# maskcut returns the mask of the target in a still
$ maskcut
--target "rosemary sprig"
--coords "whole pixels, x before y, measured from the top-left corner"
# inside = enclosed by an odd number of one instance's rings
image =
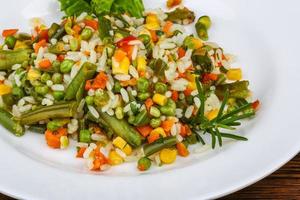
[[[196,80],[196,84],[198,92],[198,96],[200,100],[201,104],[196,116],[192,119],[191,124],[191,128],[196,135],[199,142],[205,144],[204,139],[200,136],[199,132],[203,132],[203,134],[208,133],[211,135],[211,143],[213,150],[216,146],[216,142],[221,147],[223,144],[223,138],[227,138],[236,140],[245,141],[247,140],[247,138],[233,134],[227,133],[223,133],[220,129],[232,130],[236,130],[236,127],[241,125],[240,120],[252,117],[255,113],[254,109],[249,112],[244,112],[250,109],[252,104],[247,102],[243,102],[243,104],[239,104],[237,108],[229,112],[225,113],[225,108],[228,102],[229,94],[229,90],[225,90],[224,98],[216,118],[210,121],[206,118],[204,113],[205,107],[205,103],[206,97],[205,92],[201,83],[199,80]]]

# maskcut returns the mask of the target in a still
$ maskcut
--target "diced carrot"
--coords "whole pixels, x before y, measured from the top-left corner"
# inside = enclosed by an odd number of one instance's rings
[[[211,73],[207,74],[204,74],[202,77],[202,82],[206,83],[210,81],[216,81],[218,79],[218,75],[216,74]]]
[[[34,49],[35,53],[39,53],[38,52],[41,47],[45,47],[47,44],[47,43],[45,39],[44,39],[40,41],[35,44]]]
[[[72,26],[74,27],[72,28],[76,35],[77,34],[78,36],[79,32],[80,34],[81,28],[80,26],[76,24],[77,25]]]
[[[140,134],[144,137],[146,137],[150,134],[153,129],[151,126],[147,125],[145,126],[141,126],[136,128]]]
[[[154,103],[152,99],[150,98],[148,98],[145,102],[146,109],[149,111],[151,107]]]
[[[7,30],[3,30],[2,35],[4,37],[12,36],[13,35],[17,33],[18,31],[18,29],[5,29]]]
[[[92,171],[100,171],[101,163],[100,159],[95,159],[93,162],[93,166]]]
[[[258,110],[260,105],[260,101],[258,100],[256,100],[256,101],[252,103],[252,107],[254,110]]]
[[[169,133],[174,123],[174,120],[173,119],[170,119],[163,121],[161,125],[161,126],[167,134],[168,133]]]
[[[149,136],[147,138],[149,144],[153,143],[154,142],[160,138],[160,134],[156,132],[151,132]]]
[[[125,57],[126,57],[127,53],[120,49],[117,49],[114,54],[114,58],[116,61],[120,63]]]
[[[189,152],[185,145],[182,143],[177,143],[176,146],[177,150],[179,155],[183,157],[187,157],[189,154]]]
[[[178,5],[183,1],[181,0],[167,0],[167,7],[170,8],[174,7]]]
[[[145,71],[139,71],[139,75],[140,77],[144,77],[145,75]]]
[[[79,158],[83,158],[83,155],[86,149],[86,147],[81,147],[78,151],[76,157]]]
[[[187,136],[187,132],[186,127],[185,125],[181,124],[180,129],[180,134],[182,137],[186,137]]]
[[[132,57],[132,55],[134,47],[130,45],[124,45],[120,48],[125,52],[126,52],[129,58],[131,59]]]
[[[104,89],[106,86],[107,80],[108,82],[108,77],[104,72],[100,72],[96,77],[93,82],[92,87],[94,89]]]
[[[170,32],[172,25],[173,27],[173,23],[171,21],[167,21],[163,28],[163,32],[167,35],[169,36],[171,34],[171,30]]]
[[[128,46],[130,41],[132,41],[138,39],[134,36],[130,35],[131,36],[128,36],[124,38],[117,42],[117,47],[122,48],[120,47],[127,46]]]
[[[94,30],[98,30],[98,22],[96,20],[90,19],[85,19],[84,21],[85,25],[90,27],[94,29]]]
[[[83,52],[86,56],[90,56],[90,51],[85,51]]]
[[[43,69],[47,69],[51,68],[52,64],[50,60],[48,59],[44,59],[40,61],[39,64],[39,68]]]
[[[53,148],[60,148],[60,139],[62,136],[66,136],[67,134],[67,129],[65,128],[59,128],[58,130],[53,132],[49,130],[46,130],[45,134],[45,138],[48,145],[49,146]]]
[[[97,171],[101,170],[101,165],[103,165],[107,163],[108,163],[108,159],[101,153],[99,147],[97,147],[97,148],[93,150],[93,154],[95,159],[93,163],[93,165],[94,165],[92,169],[93,171]]]
[[[180,47],[178,49],[178,57],[181,58],[185,56],[186,52],[184,48]]]
[[[39,33],[39,41],[44,40],[48,41],[49,40],[48,29],[43,29],[45,30],[41,30]]]
[[[87,80],[85,86],[85,90],[87,91],[91,89],[92,87],[92,80]]]
[[[123,87],[131,86],[135,86],[137,84],[137,80],[134,78],[131,79],[127,81],[120,81],[120,85]]]
[[[171,95],[172,100],[177,101],[179,97],[178,91],[174,91],[176,90],[172,91],[172,97]]]
[[[64,60],[65,56],[61,54],[57,56],[57,60],[61,62]]]
[[[186,78],[187,77],[186,73],[179,73],[178,78]]]
[[[152,40],[155,44],[158,40],[158,37],[155,30],[149,30],[149,31],[151,35]]]
[[[184,92],[185,96],[190,96],[193,90],[189,88],[187,88]]]

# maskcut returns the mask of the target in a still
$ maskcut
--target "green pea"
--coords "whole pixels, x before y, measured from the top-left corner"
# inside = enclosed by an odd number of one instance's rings
[[[144,171],[148,170],[151,166],[151,160],[149,158],[143,157],[144,158],[140,158],[138,161],[137,167],[140,171]]]
[[[15,86],[17,87],[13,87],[12,90],[12,92],[13,96],[14,96],[18,99],[22,99],[20,98],[24,97],[25,94],[22,88]]]
[[[94,101],[94,102],[97,107],[101,107],[105,106],[108,102],[110,97],[109,96],[107,92],[102,90],[98,90],[95,92]]]
[[[79,40],[75,38],[72,38],[70,41],[70,49],[73,51],[77,51],[79,48],[79,44],[80,46],[79,41]]]
[[[123,109],[122,107],[117,107],[115,111],[116,118],[120,120],[124,118],[124,114]]]
[[[82,40],[86,40],[86,41],[90,39],[92,37],[93,33],[93,31],[89,28],[84,28],[81,33],[81,38]]]
[[[62,74],[58,73],[54,73],[52,77],[52,80],[54,84],[59,84],[63,82],[63,78]]]
[[[150,93],[148,92],[144,92],[146,93],[139,93],[138,95],[138,99],[142,101],[143,101],[150,97]]]
[[[164,115],[170,116],[174,116],[176,111],[176,104],[172,99],[168,99],[167,104],[165,106],[161,106],[160,109],[161,113]]]
[[[64,92],[62,91],[54,91],[53,94],[54,99],[57,101],[63,100],[64,96]]]
[[[9,49],[13,49],[17,40],[14,36],[9,36],[5,38],[5,43],[8,47]]]
[[[161,124],[161,119],[159,118],[154,118],[152,119],[151,119],[150,123],[151,127],[156,128],[160,126]]]
[[[72,68],[75,63],[73,60],[69,60],[67,59],[63,61],[60,66],[60,71],[63,73],[70,73]]]
[[[167,90],[167,85],[161,82],[157,82],[155,85],[155,90],[156,92],[161,94],[165,94]]]
[[[52,68],[55,72],[59,72],[60,70],[60,65],[61,65],[60,61],[56,60],[52,62]]]
[[[157,117],[157,118],[161,116],[160,110],[157,108],[153,106],[150,108],[150,115],[154,116],[152,117]]]
[[[140,92],[147,92],[149,89],[150,84],[148,80],[147,79],[143,77],[144,78],[139,78],[137,82],[137,90]]]
[[[115,93],[120,93],[120,91],[122,87],[119,81],[116,81],[114,85],[113,90]]]
[[[143,35],[139,35],[138,37],[144,44],[148,44],[151,40],[150,36],[146,34],[141,34]]]
[[[94,103],[94,97],[90,96],[86,96],[85,100],[87,105],[93,105]]]
[[[41,81],[42,83],[46,83],[47,81],[51,79],[51,77],[49,73],[43,73],[41,77]]]
[[[80,142],[89,143],[91,142],[91,131],[86,129],[82,129],[84,130],[81,130],[79,136],[79,140]]]
[[[39,85],[41,86],[36,86],[35,88],[35,92],[36,92],[41,95],[46,95],[47,94],[49,90],[48,86],[44,85]]]

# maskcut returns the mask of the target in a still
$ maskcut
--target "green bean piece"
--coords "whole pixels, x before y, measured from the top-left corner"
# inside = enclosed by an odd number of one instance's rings
[[[53,95],[52,93],[53,96],[56,101],[60,101],[64,99],[64,92],[62,91],[53,91]]]
[[[149,118],[147,110],[144,110],[142,111],[136,116],[134,121],[133,124],[135,126],[143,126],[149,123],[150,122],[150,118]]]
[[[21,64],[26,61],[29,61],[30,59],[30,50],[20,49],[18,50],[0,50],[0,70],[10,70],[13,65],[17,64]]]
[[[73,60],[66,59],[61,63],[60,67],[60,71],[63,73],[70,73],[72,68],[75,63]]]
[[[150,85],[149,81],[145,78],[143,77],[144,78],[139,78],[137,81],[137,90],[140,92],[148,92]]]
[[[93,105],[94,103],[94,97],[92,96],[86,96],[85,99],[87,105]]]
[[[30,34],[26,33],[19,33],[15,35],[16,39],[20,41],[29,41],[33,38],[32,37]]]
[[[94,102],[97,107],[101,107],[105,106],[108,102],[109,100],[109,96],[107,92],[107,91],[102,90],[98,90],[95,92],[94,101]]]
[[[150,36],[146,34],[141,34],[143,35],[139,35],[138,38],[145,44],[147,44],[152,41],[151,40]]]
[[[146,93],[139,93],[138,95],[138,99],[142,101],[143,101],[150,97],[152,95],[148,92],[144,92]]]
[[[86,41],[90,40],[91,36],[92,38],[93,33],[92,29],[88,28],[84,28],[81,33],[81,38],[82,40],[86,40]]]
[[[190,136],[186,137],[185,141],[189,144],[192,145],[197,143],[197,138],[196,134],[191,134]]]
[[[55,131],[62,127],[71,121],[68,119],[60,119],[58,120],[53,120],[47,123],[47,129],[51,131]]]
[[[49,38],[59,40],[66,34],[64,27],[65,26],[60,26],[60,27],[52,37]]]
[[[204,26],[207,30],[211,27],[211,22],[212,24],[210,17],[208,16],[202,16],[198,19],[197,23],[203,24]]]
[[[36,92],[41,95],[43,96],[47,94],[49,91],[49,87],[45,85],[39,85],[41,86],[36,86],[35,88],[35,92]]]
[[[155,90],[156,92],[161,94],[165,94],[167,90],[167,85],[166,84],[161,82],[157,82],[155,85]]]
[[[134,147],[138,147],[141,146],[141,142],[142,143],[140,134],[124,120],[120,120],[105,113],[101,112],[99,112],[100,116],[100,118],[107,123],[108,126],[112,129],[114,133],[122,138],[132,146]]]
[[[113,88],[113,92],[116,93],[120,93],[120,91],[122,87],[119,81],[116,81]]]
[[[49,73],[46,72],[42,74],[41,78],[41,82],[44,83],[45,83],[49,80],[51,80],[51,77]]]
[[[23,126],[20,125],[17,121],[13,120],[13,116],[8,112],[5,110],[1,108],[0,109],[0,122],[4,127],[15,135],[19,137],[23,135],[25,131]]]
[[[141,171],[147,171],[151,166],[151,160],[149,158],[145,157],[141,158],[138,160],[137,168]]]
[[[158,128],[161,124],[161,119],[159,118],[154,118],[150,120],[150,126],[154,128]]]
[[[133,125],[135,121],[136,117],[133,115],[131,115],[129,116],[127,122],[128,120],[128,123]]]
[[[149,109],[151,110],[149,112],[151,116],[152,114],[152,116],[157,118],[161,116],[161,112],[160,111],[157,107],[153,106]]]
[[[90,130],[84,129],[85,130],[81,130],[79,136],[79,141],[85,143],[90,143],[91,141],[91,134],[92,134]]]
[[[13,36],[9,36],[5,38],[5,43],[9,49],[13,49],[16,43],[17,39]]]
[[[63,75],[59,73],[54,73],[52,76],[52,80],[54,84],[59,84],[63,82]]]
[[[177,140],[175,136],[170,136],[168,137],[162,138],[150,144],[147,144],[143,147],[144,153],[146,157],[150,156],[155,153],[160,151],[161,150],[165,148],[169,148],[177,144]]]
[[[74,116],[75,113],[77,108],[77,103],[75,102],[62,102],[64,103],[60,103],[50,106],[49,106],[44,107],[44,106],[39,107],[32,111],[30,111],[21,115],[20,117],[16,118],[15,119],[21,123],[23,125],[29,125],[34,124],[40,121],[51,119],[64,118],[68,118]]]
[[[46,130],[47,129],[45,125],[35,124],[37,125],[32,125],[27,129],[30,131],[34,132],[35,133],[44,134]]]
[[[79,90],[82,84],[83,83],[92,78],[96,72],[96,70],[97,66],[91,63],[87,62],[85,62],[77,74],[73,79],[67,88],[65,96],[65,100],[72,100],[76,98],[77,91]]]
[[[51,38],[56,34],[60,27],[60,25],[56,23],[53,23],[50,27],[48,31],[48,35],[50,39]]]
[[[176,108],[176,104],[172,99],[168,99],[167,104],[165,106],[161,106],[160,109],[161,113],[164,115],[170,116],[174,116],[175,114]]]
[[[58,42],[55,44],[50,46],[48,49],[49,52],[55,54],[59,55],[63,54],[67,54],[66,53],[65,47],[63,42]]]

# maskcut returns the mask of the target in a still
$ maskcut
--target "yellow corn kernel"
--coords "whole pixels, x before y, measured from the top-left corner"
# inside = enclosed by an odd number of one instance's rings
[[[145,57],[141,56],[138,56],[137,61],[137,71],[140,72],[145,72],[146,70],[146,65],[147,65]]]
[[[9,86],[4,84],[0,84],[0,96],[4,95],[9,94],[12,92],[12,88]]]
[[[161,106],[162,106],[166,105],[167,101],[167,97],[161,94],[156,93],[153,97],[153,101],[157,104]]]
[[[149,14],[146,18],[146,23],[145,27],[150,30],[159,30],[160,26],[158,17],[156,16],[158,15],[153,14]]]
[[[150,135],[154,134],[158,134],[162,136],[162,137],[166,137],[166,134],[163,128],[161,127],[157,127],[159,128],[155,128],[155,129],[151,131]]]
[[[191,82],[195,82],[195,80],[197,76],[198,75],[193,74],[189,72],[187,72],[186,75],[187,80],[189,80]]]
[[[120,149],[123,149],[127,143],[124,139],[118,136],[118,137],[115,138],[112,143],[113,143],[113,145]]]
[[[207,119],[211,121],[212,120],[216,118],[218,114],[219,110],[220,109],[215,109],[211,111],[206,114]]]
[[[239,68],[235,68],[237,69],[229,69],[227,73],[227,78],[230,80],[237,81],[242,79],[242,70]]]
[[[161,150],[159,155],[160,157],[160,161],[161,159],[162,163],[167,164],[171,164],[176,160],[177,152],[175,149],[164,149],[162,150]]]
[[[37,70],[32,68],[28,71],[27,75],[27,79],[30,81],[34,81],[40,78],[41,77],[41,73]]]
[[[128,144],[121,150],[128,156],[132,154],[132,149],[130,145]]]
[[[115,151],[111,151],[109,154],[109,158],[111,162],[112,165],[118,165],[123,163],[124,161],[122,157]]]
[[[192,82],[188,82],[187,89],[191,90],[192,91],[197,89],[196,82],[194,81]]]
[[[66,149],[69,145],[69,140],[67,136],[61,136],[60,139],[60,148],[62,149]]]
[[[123,74],[128,75],[129,71],[130,61],[128,57],[126,57],[120,62],[122,63],[118,63],[113,57],[112,62],[112,73],[115,74]]]
[[[201,48],[203,45],[203,43],[200,39],[196,38],[192,38],[192,41],[194,45],[194,48],[197,49]]]

